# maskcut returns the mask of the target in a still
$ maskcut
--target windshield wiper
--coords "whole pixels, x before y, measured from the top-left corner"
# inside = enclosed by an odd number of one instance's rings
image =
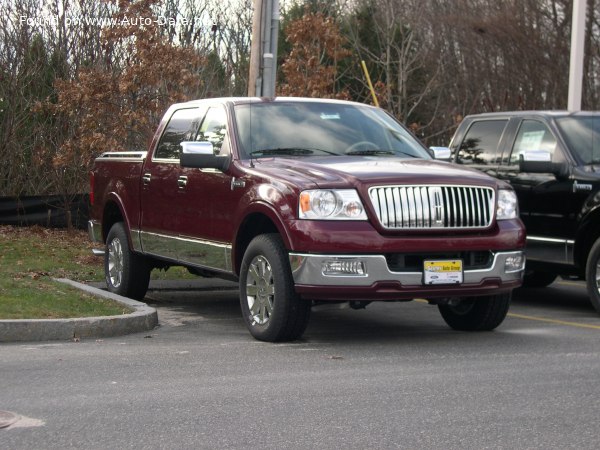
[[[276,148],[255,150],[250,153],[250,156],[262,156],[279,155],[302,156],[312,155],[315,151],[322,152],[327,154],[339,156],[339,154],[330,151],[319,149],[315,149],[295,147],[291,147],[287,148]]]
[[[414,158],[419,158],[419,156],[404,151],[398,150],[394,151],[390,150],[374,149],[367,149],[363,150],[357,150],[351,151],[346,153],[346,155],[367,155],[365,156],[374,155],[392,155],[397,156],[398,154]]]
[[[373,149],[366,149],[364,150],[357,150],[351,151],[346,153],[346,155],[395,155],[395,152],[389,150]]]

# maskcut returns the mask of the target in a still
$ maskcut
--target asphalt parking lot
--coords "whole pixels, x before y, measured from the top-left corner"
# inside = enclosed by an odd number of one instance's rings
[[[151,332],[113,338],[75,342],[21,343],[1,345],[0,410],[16,412],[24,419],[0,431],[0,448],[209,448],[441,448],[597,448],[600,435],[595,420],[600,406],[600,318],[588,302],[583,283],[561,280],[546,289],[517,291],[508,319],[493,333],[462,333],[449,330],[435,308],[422,302],[373,304],[361,311],[328,307],[315,311],[303,340],[285,344],[268,344],[253,340],[243,326],[235,291],[227,287],[190,290],[175,288],[150,291],[146,299],[158,309],[160,326]]]

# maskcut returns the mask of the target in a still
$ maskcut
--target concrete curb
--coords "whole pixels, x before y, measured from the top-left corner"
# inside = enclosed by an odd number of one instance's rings
[[[76,338],[91,338],[110,337],[151,330],[158,326],[158,317],[156,309],[150,307],[144,303],[110,293],[106,291],[67,279],[55,279],[55,281],[61,282],[82,290],[93,295],[113,300],[132,308],[134,312],[117,316],[109,316],[65,319],[34,319],[12,320],[0,320],[0,342],[36,341],[57,340],[66,340]]]

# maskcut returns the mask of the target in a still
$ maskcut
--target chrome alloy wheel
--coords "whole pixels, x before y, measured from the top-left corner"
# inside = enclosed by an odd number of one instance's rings
[[[123,251],[121,243],[119,239],[115,237],[108,246],[108,276],[110,280],[111,285],[116,288],[120,286],[122,281],[123,274],[123,270],[124,258]]]
[[[272,268],[269,262],[264,256],[258,255],[251,260],[245,282],[247,302],[251,317],[255,324],[264,325],[268,322],[273,311],[273,306],[275,290]]]

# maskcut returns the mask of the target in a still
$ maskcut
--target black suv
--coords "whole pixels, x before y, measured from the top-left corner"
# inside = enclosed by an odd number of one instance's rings
[[[527,229],[527,267],[524,286],[539,287],[550,285],[558,275],[573,275],[587,280],[587,286],[593,306],[600,312],[600,112],[519,111],[515,112],[491,113],[467,116],[458,128],[450,144],[452,162],[480,170],[510,183],[517,193],[521,217]]]

